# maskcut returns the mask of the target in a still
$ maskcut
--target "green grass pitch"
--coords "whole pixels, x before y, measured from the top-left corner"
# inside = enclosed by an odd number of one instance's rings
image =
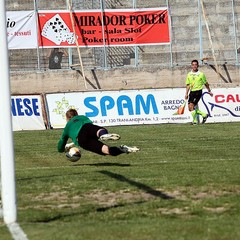
[[[186,124],[170,124],[109,127],[110,132],[121,134],[121,138],[118,142],[108,141],[108,145],[118,145],[122,144],[139,146],[142,150],[138,153],[124,154],[117,157],[101,156],[82,150],[82,159],[75,163],[70,163],[63,154],[57,153],[56,146],[62,130],[30,131],[14,132],[14,138],[17,198],[18,198],[18,222],[30,240],[143,240],[233,240],[240,239],[240,148],[240,123],[221,123],[193,126]],[[0,218],[0,239],[9,240],[13,238]]]

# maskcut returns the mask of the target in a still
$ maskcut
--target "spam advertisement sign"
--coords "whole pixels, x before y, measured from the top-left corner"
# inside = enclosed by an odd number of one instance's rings
[[[186,106],[184,113],[180,115],[176,114],[179,107],[184,103],[185,89],[183,88],[177,88],[175,89],[160,89],[138,90],[112,91],[86,92],[80,92],[60,94],[47,94],[46,96],[49,112],[50,121],[53,128],[60,128],[64,127],[66,123],[65,116],[66,111],[70,108],[75,108],[79,114],[88,116],[95,124],[103,126],[126,125],[149,124],[174,123],[190,123],[192,119],[191,115]],[[209,117],[206,123],[217,122],[223,122],[240,121],[240,88],[231,88],[229,89],[213,89],[214,96],[212,98],[204,89],[202,98],[198,105],[202,111],[209,114]]]
[[[70,108],[75,108],[79,114],[88,116],[95,124],[105,126],[146,124],[169,123],[177,122],[182,123],[190,121],[190,113],[184,115],[178,116],[173,115],[177,109],[184,101],[183,97],[185,89],[174,89],[168,90],[160,89],[158,90],[137,90],[115,91],[93,92],[84,92],[60,94],[47,94],[46,96],[49,112],[50,121],[53,128],[60,128],[64,127],[66,123],[65,116],[65,112]]]

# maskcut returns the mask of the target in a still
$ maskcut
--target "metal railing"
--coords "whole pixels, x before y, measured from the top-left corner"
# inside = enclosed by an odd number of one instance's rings
[[[210,46],[206,28],[202,16],[200,0],[196,0],[190,1],[184,0],[180,2],[175,0],[101,0],[97,1],[91,0],[72,0],[73,10],[92,9],[98,9],[102,11],[106,9],[145,8],[154,8],[167,6],[170,14],[170,23],[171,45],[140,46],[104,47],[93,48],[87,47],[81,48],[81,54],[84,67],[93,68],[104,68],[149,66],[156,65],[162,67],[172,67],[180,65],[188,65],[192,59],[212,58],[212,50]],[[211,0],[203,2],[206,8],[208,22],[211,33],[216,58],[219,63],[226,63],[239,65],[240,45],[239,47],[240,38],[239,34],[240,30],[240,26],[238,22],[240,11],[236,4],[236,0],[217,1]],[[36,70],[40,71],[49,69],[49,64],[48,49],[25,49],[21,50],[9,50],[10,67],[11,71],[29,71]],[[36,10],[68,10],[67,0],[50,1],[30,0],[6,0],[7,11]],[[63,57],[61,67],[63,69],[69,69],[70,65],[79,63],[77,48],[72,48],[68,50],[68,57]],[[219,14],[212,15],[212,8],[216,8]]]

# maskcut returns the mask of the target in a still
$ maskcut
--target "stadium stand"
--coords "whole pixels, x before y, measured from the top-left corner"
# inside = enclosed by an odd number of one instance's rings
[[[133,7],[133,0],[107,0],[102,2],[104,3],[104,9],[145,8],[154,8],[166,6],[168,2],[171,16],[171,29],[172,43],[170,46],[166,45],[162,45],[131,47],[115,47],[107,48],[107,69],[117,68],[120,73],[119,68],[127,68],[134,69],[133,71],[140,71],[139,68],[153,69],[151,71],[159,71],[154,69],[163,69],[171,72],[162,76],[170,78],[176,77],[176,73],[182,71],[179,67],[187,68],[192,59],[196,59],[200,60],[205,59],[202,63],[213,65],[211,46],[199,3],[201,0],[174,0],[168,1],[146,0],[148,1],[138,0]],[[239,47],[240,37],[240,25],[237,24],[240,14],[240,2],[232,0],[204,1],[206,13],[217,61],[219,65],[227,64],[234,83],[239,85],[239,78],[237,76],[239,72],[239,53],[236,52]],[[9,50],[11,72],[15,77],[18,71],[39,71],[44,73],[49,70],[48,66],[47,49],[41,49],[37,50]],[[68,8],[65,0],[57,1],[36,1],[35,6],[33,0],[7,0],[7,11],[31,10],[36,6],[38,10],[50,9],[59,10]],[[83,66],[91,72],[93,68],[99,70],[105,69],[104,62],[104,48],[81,48]],[[73,0],[73,9],[100,9],[99,1]],[[62,64],[62,71],[69,71],[70,65],[75,64],[79,62],[76,48],[71,50],[71,63],[69,62],[70,58],[64,58]],[[135,86],[141,88],[153,86],[162,87],[166,86],[170,87],[179,86],[179,80],[173,84],[169,80],[169,84],[157,84],[149,83],[152,85],[145,84]],[[216,76],[212,73],[211,77],[214,78],[214,82],[220,83]],[[202,28],[198,27],[201,20]],[[106,77],[106,74],[102,73],[102,77]],[[182,77],[181,73],[178,78]]]

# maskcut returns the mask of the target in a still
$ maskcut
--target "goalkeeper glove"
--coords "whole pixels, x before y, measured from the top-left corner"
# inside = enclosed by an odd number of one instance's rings
[[[72,148],[74,145],[73,141],[72,143],[69,143],[65,145],[65,152],[67,152],[71,149],[69,148]]]

